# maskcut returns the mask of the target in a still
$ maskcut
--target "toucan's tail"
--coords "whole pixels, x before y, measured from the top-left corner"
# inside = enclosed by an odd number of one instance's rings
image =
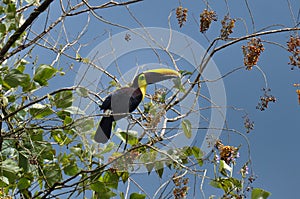
[[[103,117],[100,122],[95,135],[94,140],[99,143],[105,143],[109,140],[111,133],[112,125],[112,121],[113,123],[114,119],[111,115],[111,117]]]

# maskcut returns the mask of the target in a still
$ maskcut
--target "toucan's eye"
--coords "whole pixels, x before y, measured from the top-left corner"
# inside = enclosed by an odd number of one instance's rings
[[[143,73],[141,76],[140,74],[139,80],[145,80],[145,75]]]

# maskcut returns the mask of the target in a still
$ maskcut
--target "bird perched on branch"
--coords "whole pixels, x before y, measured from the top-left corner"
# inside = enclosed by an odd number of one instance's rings
[[[104,112],[110,110],[111,114],[108,116],[103,116],[96,131],[95,138],[94,136],[95,141],[101,143],[105,143],[109,140],[111,133],[112,125],[113,121],[119,120],[127,116],[136,109],[145,96],[146,92],[147,85],[156,83],[168,79],[180,77],[180,73],[171,69],[161,68],[159,69],[154,69],[145,71],[137,76],[135,78],[132,85],[129,87],[124,87],[117,90],[107,96],[100,107]]]

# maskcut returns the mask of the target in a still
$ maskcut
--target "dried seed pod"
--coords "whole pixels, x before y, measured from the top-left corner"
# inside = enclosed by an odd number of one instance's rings
[[[215,12],[216,11],[209,11],[206,9],[204,9],[202,13],[200,15],[200,32],[206,32],[209,28],[212,21],[217,21],[217,16]]]
[[[187,20],[187,16],[188,10],[187,8],[182,8],[184,7],[181,6],[177,7],[176,12],[176,17],[178,21],[178,23],[180,27],[181,28]]]
[[[263,89],[264,93],[264,94],[265,95],[260,97],[260,101],[257,106],[256,108],[262,111],[264,111],[267,107],[268,109],[269,102],[273,102],[274,103],[276,102],[276,98],[272,95],[269,94],[270,89]]]
[[[231,19],[227,14],[221,22],[222,26],[221,33],[221,38],[224,40],[228,39],[229,36],[232,32],[233,34],[233,29],[235,25],[235,21],[236,21],[235,19]]]
[[[293,55],[289,56],[290,62],[288,64],[292,66],[292,68],[293,70],[295,66],[296,67],[300,68],[300,39],[299,35],[295,35],[297,36],[290,36],[290,38],[288,42],[287,43],[288,51],[292,53],[292,54]]]
[[[258,38],[252,38],[247,44],[247,46],[242,46],[242,48],[244,56],[244,65],[245,65],[247,70],[251,70],[254,65],[256,65],[259,59],[260,54],[264,51],[264,48],[262,43],[260,39]]]

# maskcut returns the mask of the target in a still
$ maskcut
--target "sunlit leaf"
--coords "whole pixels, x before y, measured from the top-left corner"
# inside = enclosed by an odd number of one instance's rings
[[[158,175],[161,179],[164,171],[164,166],[162,161],[157,161],[155,164],[155,171]]]
[[[123,142],[126,142],[131,145],[134,145],[138,143],[137,132],[135,131],[130,131],[132,130],[125,132],[120,129],[118,129],[116,133],[115,131],[116,136],[120,138]]]
[[[220,160],[219,171],[219,172],[225,176],[228,176],[228,173],[225,171],[230,171],[228,172],[232,173],[232,167],[229,166],[224,160]]]
[[[40,104],[34,104],[34,106],[33,104],[29,110],[29,112],[34,118],[39,119],[40,119],[52,114],[54,111],[49,107],[51,106]]]
[[[89,92],[87,91],[89,90],[83,87],[80,87],[76,89],[76,93],[77,92],[79,96],[84,97],[88,97]]]
[[[130,195],[130,199],[145,199],[146,197],[146,195],[144,194],[133,193]]]
[[[16,162],[10,159],[3,160],[5,161],[0,162],[0,165],[1,175],[7,178],[8,178],[10,183],[14,183],[17,177],[18,172],[22,171],[21,170]],[[2,180],[4,180],[3,178]]]
[[[29,179],[22,177],[24,178],[22,178],[19,180],[17,185],[18,189],[22,190],[23,189],[28,189],[26,188],[30,187],[31,181]]]
[[[3,84],[8,88],[14,88],[20,86],[24,87],[28,85],[30,82],[30,76],[28,74],[24,74],[18,70],[17,69],[13,69],[4,77],[3,82]]]
[[[48,80],[51,79],[56,73],[57,71],[58,70],[53,67],[49,65],[41,64],[36,70],[34,75],[33,80],[37,82],[42,86],[47,86],[48,84]]]
[[[254,188],[252,191],[251,195],[251,199],[264,199],[268,198],[271,194],[271,193],[262,189],[258,188]]]
[[[59,182],[62,178],[62,176],[61,169],[57,163],[51,163],[53,164],[48,164],[44,165],[43,172],[43,176],[47,182],[46,184],[45,182],[45,188],[50,187],[54,185],[54,183]]]
[[[67,108],[71,106],[73,101],[73,95],[72,91],[64,91],[57,93],[54,97],[54,102],[57,108]]]
[[[192,126],[190,121],[188,120],[183,120],[181,124],[182,124],[183,131],[185,135],[188,139],[192,137],[192,129],[191,131]]]

